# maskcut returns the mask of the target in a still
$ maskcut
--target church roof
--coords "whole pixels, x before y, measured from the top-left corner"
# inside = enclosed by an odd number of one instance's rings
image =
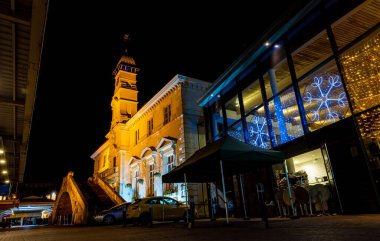
[[[126,64],[134,66],[136,66],[135,60],[131,57],[129,56],[123,55],[120,59],[118,63],[118,65],[121,64]]]

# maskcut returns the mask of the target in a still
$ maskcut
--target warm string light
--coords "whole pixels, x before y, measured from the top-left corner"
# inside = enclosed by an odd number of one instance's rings
[[[344,75],[347,85],[347,89],[351,99],[354,112],[357,113],[377,105],[380,104],[380,31],[378,31],[353,48],[343,53],[340,58],[343,68]]]
[[[9,176],[7,168],[7,164],[6,159],[5,150],[2,137],[0,137],[0,171],[1,169],[0,178],[1,182],[0,183],[1,185],[2,183],[9,184],[10,183]]]
[[[360,132],[362,136],[363,137],[371,139],[376,142],[380,141],[380,107],[364,113],[357,117],[357,120]]]

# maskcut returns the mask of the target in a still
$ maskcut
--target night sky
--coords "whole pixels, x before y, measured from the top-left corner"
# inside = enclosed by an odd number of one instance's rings
[[[240,4],[236,1],[210,6],[192,1],[177,1],[177,5],[160,3],[154,4],[149,3],[138,5],[130,1],[64,1],[50,0],[45,39],[43,47],[42,59],[30,139],[25,177],[25,182],[60,182],[69,171],[74,171],[75,179],[85,179],[91,176],[93,171],[93,160],[89,157],[106,140],[105,136],[110,128],[111,114],[110,106],[114,85],[113,70],[127,47],[129,55],[135,58],[137,65],[140,69],[137,86],[139,91],[139,108],[143,105],[169,81],[177,74],[180,74],[212,82],[243,53],[245,49],[287,9],[290,4],[303,1],[244,1]],[[130,41],[122,41],[125,33],[130,34]]]

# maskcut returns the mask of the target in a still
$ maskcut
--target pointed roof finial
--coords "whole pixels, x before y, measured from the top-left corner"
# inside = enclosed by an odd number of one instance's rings
[[[135,60],[131,57],[127,55],[127,48],[126,48],[123,55],[120,59],[113,73],[115,75],[117,74],[119,70],[136,73],[139,70],[136,66]],[[126,42],[130,40],[130,34],[124,34],[123,37],[123,41]]]

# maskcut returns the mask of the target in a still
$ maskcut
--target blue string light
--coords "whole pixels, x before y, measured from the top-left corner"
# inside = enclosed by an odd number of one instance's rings
[[[268,145],[269,141],[269,136],[267,128],[267,123],[265,117],[255,116],[251,119],[251,122],[247,122],[248,127],[248,131],[250,140],[250,144],[263,148],[268,149],[270,148],[270,145]]]
[[[348,110],[348,103],[345,91],[344,91],[342,82],[338,73],[327,73],[327,72],[318,76],[314,76],[310,82],[305,88],[303,98],[308,118],[311,123],[314,123],[322,126],[330,124],[344,118],[346,113]]]

